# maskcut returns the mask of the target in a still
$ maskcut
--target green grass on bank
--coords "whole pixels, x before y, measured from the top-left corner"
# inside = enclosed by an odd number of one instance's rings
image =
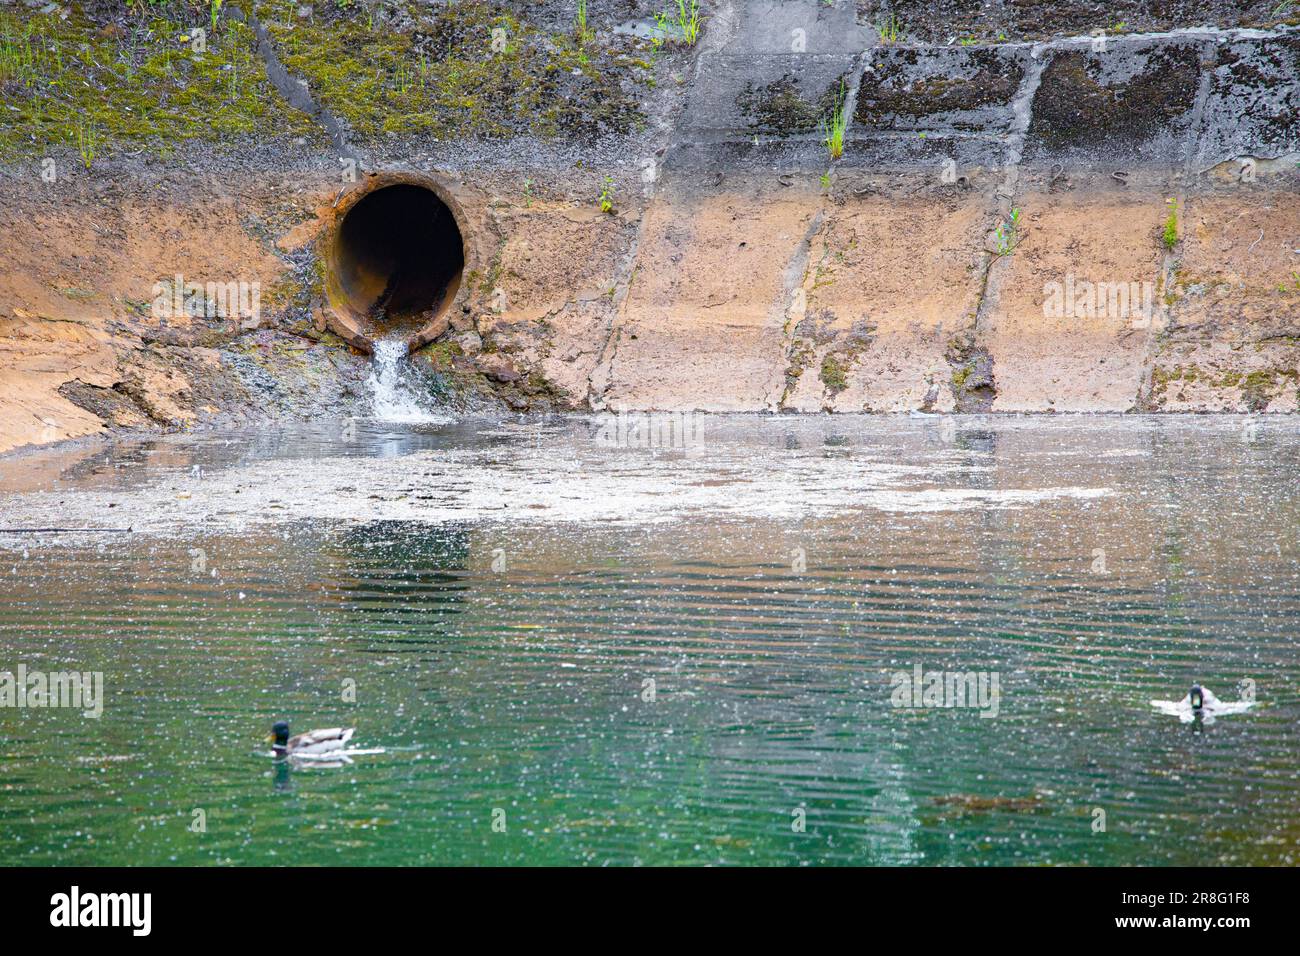
[[[191,0],[132,0],[128,3],[67,7],[44,15],[20,8],[0,10],[0,163],[67,150],[87,165],[115,152],[144,150],[167,156],[185,141],[233,147],[256,140],[304,135],[321,142],[324,134],[305,114],[289,106],[268,79],[251,29],[228,14],[253,6],[289,73],[306,81],[314,99],[350,125],[355,142],[423,135],[446,139],[501,137],[529,133],[544,137],[580,138],[604,132],[626,133],[641,121],[635,92],[652,82],[652,64],[642,59],[636,47],[606,31],[544,33],[487,0],[457,0],[448,6],[431,7],[406,0],[367,5],[360,0],[316,0],[310,16],[299,16],[301,3],[283,0]],[[206,50],[194,50],[192,28],[206,28]]]
[[[121,19],[104,24],[94,22],[73,5],[65,21],[58,14],[0,11],[0,160],[9,161],[24,155],[40,155],[63,148],[77,151],[85,163],[118,149],[146,149],[165,156],[184,140],[235,146],[246,136],[311,134],[313,126],[305,115],[287,106],[267,79],[250,30],[243,24],[222,18],[212,30],[210,7],[176,3],[142,3]],[[206,50],[200,54],[186,39],[192,26],[207,27]]]

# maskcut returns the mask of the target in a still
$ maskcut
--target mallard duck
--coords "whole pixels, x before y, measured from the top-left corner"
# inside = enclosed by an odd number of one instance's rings
[[[1155,700],[1150,701],[1151,705],[1161,712],[1179,718],[1184,724],[1199,719],[1211,724],[1217,716],[1244,712],[1254,705],[1254,701],[1244,700],[1233,702],[1222,701],[1211,691],[1195,683],[1184,698],[1178,702]]]
[[[287,721],[279,721],[273,725],[272,734],[273,751],[276,757],[295,756],[312,756],[332,754],[342,752],[355,732],[355,728],[336,728],[312,730],[292,737],[289,736],[289,725]]]

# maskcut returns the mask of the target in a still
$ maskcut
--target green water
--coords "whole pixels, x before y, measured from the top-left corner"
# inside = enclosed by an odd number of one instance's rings
[[[103,671],[106,697],[99,720],[69,710],[0,708],[0,843],[5,864],[1295,864],[1300,840],[1300,582],[1296,423],[1214,418],[951,419],[710,417],[702,446],[688,453],[600,446],[589,420],[483,422],[187,436],[0,460],[0,526],[133,527],[130,533],[0,535],[0,669]],[[922,667],[999,675],[1000,709],[891,707],[891,674]],[[345,724],[372,753],[338,769],[272,762],[263,738],[278,717],[300,730]],[[1186,726],[1151,710],[1150,698],[1178,699],[1195,679],[1230,700],[1251,680],[1260,704],[1248,713]]]

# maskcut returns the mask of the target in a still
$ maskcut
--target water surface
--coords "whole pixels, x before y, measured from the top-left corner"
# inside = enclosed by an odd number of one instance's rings
[[[606,446],[596,419],[324,424],[312,428],[170,437],[0,459],[0,526],[132,529],[89,533],[0,533],[0,669],[104,671],[104,715],[97,721],[68,710],[0,708],[0,843],[5,864],[1295,864],[1300,830],[1299,584],[1295,422],[1196,417],[963,418],[710,416],[700,446],[687,451]],[[915,666],[999,675],[1000,710],[891,707],[891,676]],[[358,745],[386,749],[340,769],[273,765],[262,738],[281,716],[296,728],[355,724]],[[1150,698],[1178,699],[1195,679],[1229,700],[1250,680],[1260,706],[1209,725],[1183,725],[1150,709]]]

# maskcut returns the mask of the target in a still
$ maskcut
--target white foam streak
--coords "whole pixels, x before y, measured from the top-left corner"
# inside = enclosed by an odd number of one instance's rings
[[[240,533],[254,527],[305,519],[333,521],[405,520],[432,523],[505,519],[517,524],[583,523],[654,524],[700,516],[792,519],[865,510],[933,515],[971,509],[1016,509],[1064,499],[1088,500],[1114,494],[1109,488],[1054,486],[1026,489],[953,487],[947,479],[970,472],[967,466],[807,458],[782,461],[746,458],[742,475],[735,459],[670,459],[602,454],[597,448],[558,444],[550,456],[532,456],[523,448],[425,450],[393,458],[316,458],[306,468],[301,460],[261,461],[210,473],[200,483],[170,476],[133,491],[94,489],[0,496],[15,525],[94,524],[112,501],[115,520],[133,527],[136,533],[185,534],[199,528]]]

